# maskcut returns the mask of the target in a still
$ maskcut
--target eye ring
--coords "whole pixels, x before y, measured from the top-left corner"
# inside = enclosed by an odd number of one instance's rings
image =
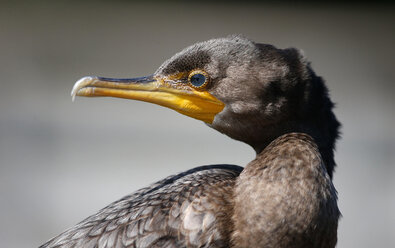
[[[210,81],[209,78],[208,74],[204,71],[202,70],[195,70],[191,72],[188,77],[188,82],[193,88],[197,89],[201,89],[205,87],[209,82]]]

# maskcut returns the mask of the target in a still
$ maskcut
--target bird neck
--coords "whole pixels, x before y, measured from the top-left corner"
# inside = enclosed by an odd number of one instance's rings
[[[255,150],[258,157],[271,142],[275,140],[279,137],[287,134],[296,133],[301,133],[306,134],[312,137],[315,144],[316,144],[321,155],[329,175],[332,178],[334,167],[336,166],[334,158],[334,144],[335,140],[329,130],[325,130],[325,127],[320,127],[313,123],[297,121],[289,121],[281,124],[277,124],[265,127],[265,132],[261,133],[260,137],[256,143],[250,144]]]
[[[332,179],[333,171],[335,166],[334,155],[335,143],[339,136],[339,130],[340,124],[336,118],[332,110],[334,106],[328,95],[328,90],[323,82],[322,78],[318,77],[311,70],[311,78],[305,86],[305,90],[300,92],[298,99],[292,106],[297,110],[285,121],[280,121],[261,127],[261,131],[252,139],[250,135],[249,144],[253,147],[258,155],[274,140],[284,134],[296,132],[308,134],[312,137],[319,150],[325,164],[328,174]]]
[[[232,238],[235,247],[334,247],[336,240],[337,221],[339,214],[336,201],[336,191],[327,173],[314,140],[308,135],[300,133],[289,133],[277,138],[258,154],[256,159],[250,162],[237,179],[234,194],[235,201],[233,218],[235,225],[235,231]]]

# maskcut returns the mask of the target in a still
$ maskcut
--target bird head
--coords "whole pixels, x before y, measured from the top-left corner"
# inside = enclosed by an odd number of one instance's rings
[[[271,45],[259,44],[240,36],[230,36],[225,38],[215,39],[197,43],[176,54],[161,65],[153,75],[147,77],[118,79],[98,77],[84,77],[75,84],[71,96],[110,96],[144,101],[153,103],[167,107],[204,122],[213,128],[233,138],[250,144],[258,152],[264,148],[273,138],[287,132],[298,131],[309,131],[311,135],[322,132],[322,130],[316,130],[322,121],[331,119],[335,126],[332,131],[333,141],[337,136],[338,124],[331,110],[332,104],[327,95],[327,90],[321,79],[314,74],[304,56],[296,49],[278,49]]]

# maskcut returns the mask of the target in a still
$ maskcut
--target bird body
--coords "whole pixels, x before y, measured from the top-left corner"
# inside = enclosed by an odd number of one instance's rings
[[[94,77],[82,78],[73,88],[72,96],[112,96],[147,101],[171,108],[183,114],[205,122],[209,126],[233,138],[251,145],[257,153],[257,157],[243,168],[235,165],[217,165],[201,166],[173,176],[168,177],[121,199],[113,203],[46,243],[40,247],[255,247],[335,247],[337,239],[337,225],[340,214],[337,205],[337,194],[331,180],[334,166],[333,152],[339,125],[332,111],[333,106],[322,79],[316,76],[303,56],[295,49],[278,49],[270,45],[257,44],[238,35],[195,44],[170,58],[152,76],[134,79],[114,79]]]

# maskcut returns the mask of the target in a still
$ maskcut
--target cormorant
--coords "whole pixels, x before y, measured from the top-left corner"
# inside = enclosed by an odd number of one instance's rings
[[[131,194],[113,203],[47,242],[40,247],[243,247],[329,247],[335,247],[337,240],[337,227],[340,214],[337,204],[337,193],[332,183],[332,176],[335,165],[333,153],[340,125],[332,111],[333,106],[322,78],[314,73],[309,63],[299,50],[293,48],[279,49],[271,45],[256,43],[238,35],[197,43],[181,51],[163,63],[152,76],[129,79],[118,79],[98,77],[84,77],[74,85],[71,96],[108,96],[139,100],[162,105],[204,122],[209,126],[234,139],[245,142],[255,149],[257,157],[243,168],[238,166],[221,164],[198,167],[166,178]]]

